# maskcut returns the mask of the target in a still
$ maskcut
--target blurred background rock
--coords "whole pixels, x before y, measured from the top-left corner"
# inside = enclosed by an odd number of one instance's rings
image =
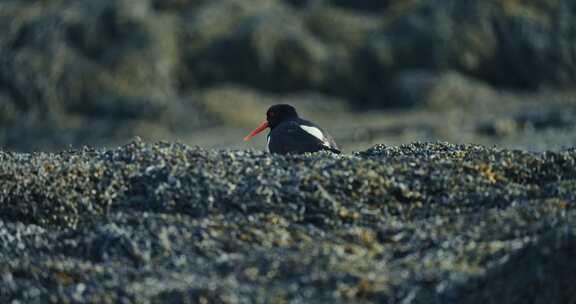
[[[333,134],[346,151],[358,150],[376,143],[396,144],[419,140],[445,140],[457,143],[476,143],[534,150],[556,149],[576,145],[576,2],[569,0],[502,0],[480,1],[441,0],[184,0],[2,0],[0,4],[0,147],[5,150],[24,151],[64,149],[84,145],[106,146],[120,144],[137,135],[146,140],[169,140],[207,147],[230,148],[263,148],[263,136],[254,142],[241,143],[242,137],[262,120],[268,105],[283,102],[294,104],[304,116],[318,122]]]

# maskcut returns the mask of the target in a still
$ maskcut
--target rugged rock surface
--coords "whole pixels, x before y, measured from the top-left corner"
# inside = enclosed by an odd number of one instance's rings
[[[567,284],[575,279],[572,257],[575,253],[576,151],[572,149],[556,152],[535,153],[462,145],[416,143],[396,147],[380,145],[353,155],[316,154],[300,156],[275,156],[253,151],[216,151],[165,143],[147,144],[137,140],[125,146],[109,150],[82,149],[53,153],[0,153],[0,302],[90,302],[262,302],[309,301],[417,303],[442,302],[479,303],[567,302],[576,296]]]

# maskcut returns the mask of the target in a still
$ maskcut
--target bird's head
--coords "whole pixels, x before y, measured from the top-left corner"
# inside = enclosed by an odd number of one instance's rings
[[[244,138],[244,141],[248,141],[267,128],[274,129],[278,125],[284,121],[290,119],[299,118],[295,108],[290,105],[286,104],[277,104],[270,107],[267,111],[266,116],[266,120],[257,128]]]

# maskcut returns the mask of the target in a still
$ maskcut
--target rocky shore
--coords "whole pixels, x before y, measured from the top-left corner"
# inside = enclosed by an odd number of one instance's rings
[[[576,149],[576,1],[570,0],[87,0],[0,0],[0,303],[533,303],[574,303],[576,274]],[[278,157],[262,152],[264,136],[245,144],[240,140],[263,119],[268,105],[287,102],[332,134],[345,153]]]
[[[453,303],[568,303],[576,298],[572,283],[576,278],[576,264],[572,260],[576,252],[576,149],[539,153],[443,143],[415,143],[398,146],[377,145],[361,152],[339,155],[324,153],[300,156],[276,156],[249,150],[211,150],[170,143],[149,144],[137,140],[115,149],[86,148],[52,153],[24,153],[0,152],[0,303],[62,303],[85,302],[112,303],[296,303],[320,302]]]

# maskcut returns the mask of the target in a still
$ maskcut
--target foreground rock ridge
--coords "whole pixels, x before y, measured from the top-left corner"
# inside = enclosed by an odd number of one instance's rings
[[[399,146],[377,145],[365,151],[344,155],[321,153],[299,156],[278,156],[256,151],[209,150],[172,143],[147,144],[137,140],[109,151],[90,148],[52,153],[20,153],[0,152],[0,302],[42,303],[47,302],[158,303],[214,302],[235,303],[305,302],[464,303],[564,303],[576,297],[576,292],[569,285],[576,277],[576,264],[571,259],[576,253],[576,149],[539,153],[443,143],[415,143]]]

